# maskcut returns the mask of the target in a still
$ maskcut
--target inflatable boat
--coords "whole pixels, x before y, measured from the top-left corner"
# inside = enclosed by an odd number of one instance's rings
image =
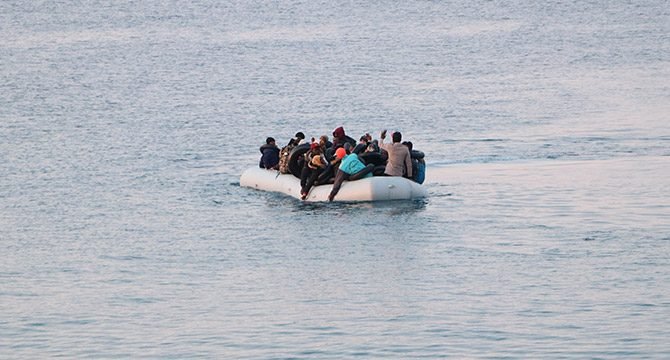
[[[411,180],[402,177],[375,176],[353,181],[344,181],[334,201],[356,202],[394,200],[407,200],[427,197],[428,193],[421,185]],[[291,174],[281,174],[275,170],[270,170],[254,167],[243,172],[240,179],[240,186],[252,188],[265,191],[282,193],[300,199],[300,179]],[[328,196],[332,190],[333,184],[313,186],[305,201],[318,202],[328,201]]]

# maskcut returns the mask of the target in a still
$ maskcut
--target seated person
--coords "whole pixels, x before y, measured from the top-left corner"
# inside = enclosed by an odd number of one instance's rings
[[[372,176],[371,172],[372,172],[375,166],[371,164],[365,165],[358,155],[354,153],[348,154],[344,148],[338,148],[336,151],[336,158],[341,159],[341,162],[336,175],[332,190],[328,197],[328,201],[332,201],[339,191],[343,181],[347,180],[352,181],[360,179],[364,177]]]
[[[349,143],[352,147],[356,145],[356,141],[352,138],[347,135],[346,135],[345,131],[343,127],[337,127],[333,132],[333,138],[332,147],[335,149],[344,146],[345,143]]]
[[[269,136],[266,140],[266,144],[260,147],[260,151],[262,154],[258,167],[271,170],[278,170],[279,160],[279,155],[280,149],[276,146],[275,139]]]
[[[305,164],[301,173],[301,199],[305,200],[320,174],[322,174],[325,170],[328,164],[323,153],[323,150],[319,143],[313,142],[310,146],[310,150],[305,157]]]
[[[406,146],[401,143],[402,139],[401,133],[397,131],[392,134],[392,144],[385,144],[384,140],[386,136],[386,129],[381,134],[380,148],[388,152],[388,157],[385,172],[384,174],[388,176],[403,176],[411,179],[413,176],[410,151],[407,146]]]

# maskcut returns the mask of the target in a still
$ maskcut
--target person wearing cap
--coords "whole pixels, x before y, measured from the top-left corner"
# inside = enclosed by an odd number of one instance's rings
[[[384,173],[384,175],[391,176],[405,176],[411,179],[413,177],[411,157],[410,151],[407,146],[406,146],[401,143],[402,139],[401,133],[397,131],[392,134],[392,144],[385,144],[384,141],[387,130],[382,130],[380,137],[380,148],[384,150],[388,153],[388,157]]]
[[[279,155],[280,149],[276,145],[275,139],[271,137],[268,137],[265,144],[260,147],[260,151],[262,155],[259,163],[259,167],[270,170],[278,170],[279,160]]]
[[[371,176],[375,165],[370,164],[366,165],[357,154],[353,153],[348,154],[344,147],[339,147],[335,153],[335,157],[341,160],[332,189],[328,197],[329,202],[333,200],[339,191],[342,184],[345,180],[352,181]]]
[[[301,199],[305,200],[307,197],[318,176],[324,171],[327,166],[327,161],[323,153],[322,147],[316,142],[311,142],[310,149],[305,156],[305,161],[306,163],[301,173]]]

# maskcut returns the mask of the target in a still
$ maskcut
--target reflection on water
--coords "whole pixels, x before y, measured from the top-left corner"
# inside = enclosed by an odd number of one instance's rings
[[[297,213],[312,214],[322,213],[329,214],[341,212],[354,213],[361,213],[370,210],[376,210],[391,215],[395,215],[415,212],[425,210],[430,200],[428,198],[422,199],[385,201],[351,202],[336,201],[332,202],[307,202],[301,201],[290,196],[278,193],[272,193],[249,189],[244,189],[244,191],[249,191],[260,192],[262,197],[266,198],[267,207],[278,208]]]

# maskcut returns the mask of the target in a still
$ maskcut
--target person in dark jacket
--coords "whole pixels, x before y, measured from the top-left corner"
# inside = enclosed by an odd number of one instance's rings
[[[401,143],[409,148],[412,165],[412,172],[413,176],[412,180],[422,185],[425,180],[425,176],[426,164],[424,159],[424,155],[422,152],[413,150],[413,143],[410,141],[405,141]]]
[[[372,137],[367,132],[366,134],[360,137],[359,142],[354,148],[352,152],[356,154],[359,154],[364,153],[372,140]]]
[[[278,170],[279,160],[279,155],[280,149],[276,145],[275,139],[269,136],[266,140],[266,144],[260,147],[260,151],[262,154],[258,167],[271,170]]]
[[[343,127],[337,127],[333,132],[333,150],[335,150],[340,147],[342,147],[345,143],[349,143],[353,147],[357,146],[356,145],[356,141],[352,138],[346,135]]]
[[[288,144],[290,146],[298,146],[305,138],[305,136],[303,132],[297,132],[294,137],[294,138],[291,139]]]

